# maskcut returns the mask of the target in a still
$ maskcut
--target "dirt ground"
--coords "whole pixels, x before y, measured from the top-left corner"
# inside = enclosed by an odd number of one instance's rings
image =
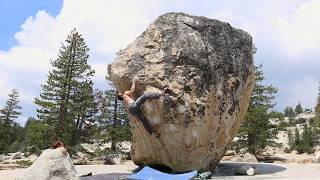
[[[295,163],[280,164],[274,163],[249,163],[257,170],[257,175],[253,176],[240,176],[234,175],[234,170],[236,167],[246,163],[241,163],[229,162],[225,161],[220,163],[218,167],[214,171],[214,179],[291,179],[319,179],[320,175],[320,164],[314,163],[305,164]],[[125,174],[131,174],[133,169],[138,168],[133,163],[129,161],[122,165],[80,165],[76,166],[77,171],[79,175],[83,175],[92,172],[93,175],[104,174],[118,173]],[[24,169],[16,169],[14,170],[0,170],[0,180],[13,180],[15,176],[26,170]]]

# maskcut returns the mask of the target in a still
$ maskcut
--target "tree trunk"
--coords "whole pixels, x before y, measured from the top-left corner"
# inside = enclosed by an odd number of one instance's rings
[[[72,140],[71,141],[72,145],[76,145],[77,144],[78,136],[78,132],[80,121],[80,115],[78,115],[77,118],[76,127],[72,136]]]
[[[118,102],[117,95],[115,95],[114,106],[114,110],[113,115],[114,115],[113,117],[112,128],[115,129],[117,125],[117,110]],[[112,134],[111,137],[111,149],[112,151],[116,151],[116,142],[117,144],[115,134]]]

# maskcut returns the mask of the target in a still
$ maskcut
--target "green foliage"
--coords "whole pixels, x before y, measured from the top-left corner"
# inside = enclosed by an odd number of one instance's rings
[[[289,145],[291,150],[295,150],[299,153],[305,153],[303,152],[309,153],[313,153],[313,149],[315,142],[315,136],[314,136],[312,128],[306,124],[305,125],[304,123],[303,132],[301,136],[297,127],[295,128],[294,139],[290,131],[288,131]]]
[[[20,108],[22,107],[18,105],[19,103],[19,99],[18,101],[19,94],[17,90],[15,89],[13,89],[9,95],[9,98],[4,108],[0,110],[0,123],[4,123],[13,124],[15,123],[14,119],[15,119],[22,113],[18,111],[23,108]]]
[[[320,116],[320,85],[318,88],[318,92],[317,103],[315,108],[315,112],[317,116]]]
[[[300,102],[299,102],[297,106],[295,108],[295,113],[298,114],[303,113],[303,108]]]
[[[42,123],[35,124],[34,126],[39,126],[41,130],[37,132],[35,128],[31,128],[31,130],[35,130],[36,137],[40,139],[48,138],[48,140],[52,142],[59,139],[62,140],[67,147],[75,146],[84,140],[84,136],[88,135],[87,125],[93,124],[96,111],[96,104],[94,101],[93,84],[91,78],[93,76],[94,72],[88,64],[87,62],[89,49],[86,44],[81,34],[80,34],[74,29],[67,38],[61,48],[57,59],[51,62],[53,70],[49,72],[48,78],[45,84],[42,85],[42,92],[38,98],[35,98],[35,102],[38,106],[38,119],[42,121]],[[36,143],[37,148],[42,148],[47,146],[47,141],[43,144]],[[38,137],[41,133],[44,137]],[[46,134],[42,133],[46,130]]]
[[[253,91],[251,96],[251,100],[249,106],[245,119],[240,128],[238,136],[236,136],[240,139],[236,141],[236,147],[241,148],[247,148],[250,153],[254,154],[258,154],[262,152],[267,145],[276,146],[275,140],[278,130],[277,126],[270,123],[269,119],[272,118],[275,113],[269,113],[275,104],[273,102],[275,96],[274,95],[278,90],[272,86],[267,86],[263,84],[264,79],[261,65],[255,68],[256,81],[256,85]]]
[[[19,99],[18,101],[19,95],[17,89],[13,89],[9,95],[9,99],[7,101],[5,106],[0,111],[0,153],[4,153],[13,152],[20,150],[22,146],[23,132],[23,130],[21,126],[15,121],[21,113],[18,111],[22,108],[18,105],[19,103]]]
[[[50,147],[52,143],[51,138],[53,134],[52,133],[51,127],[49,125],[42,121],[37,120],[33,120],[27,124],[29,125],[27,126],[26,127],[27,130],[26,135],[26,139],[28,147],[28,151],[31,153],[35,153],[39,155],[43,149],[46,149]]]
[[[103,93],[99,93],[99,112],[98,119],[99,125],[101,132],[101,138],[103,138],[105,142],[111,142],[112,144],[111,151],[118,151],[121,147],[119,142],[127,141],[131,141],[132,133],[131,134],[130,122],[123,103],[117,100],[117,94],[116,90],[111,82],[109,82],[110,88]]]
[[[33,163],[29,160],[18,160],[20,161],[16,161],[16,165],[17,163],[20,167],[25,168],[26,168],[32,165]]]
[[[295,138],[291,131],[292,130],[289,130],[287,131],[288,135],[288,143],[290,150],[290,151],[294,150],[295,146]]]
[[[295,113],[292,107],[288,106],[284,109],[284,115],[287,117],[291,117],[295,116]]]
[[[318,116],[316,117],[312,119],[311,118],[310,124],[311,132],[313,137],[314,143],[314,144],[318,144],[319,146],[320,142],[320,116]]]

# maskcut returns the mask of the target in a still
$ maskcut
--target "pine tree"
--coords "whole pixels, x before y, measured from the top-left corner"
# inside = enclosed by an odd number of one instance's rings
[[[278,90],[272,86],[267,86],[263,85],[264,78],[263,76],[262,65],[255,67],[256,85],[253,91],[251,96],[251,100],[249,106],[245,119],[240,128],[238,136],[239,139],[236,143],[236,147],[241,148],[247,148],[249,152],[253,154],[257,154],[261,152],[268,145],[272,146],[275,145],[275,140],[278,130],[276,126],[271,124],[269,120],[272,116],[271,110],[275,105],[273,101],[275,97],[274,95]]]
[[[299,102],[297,106],[295,108],[295,113],[298,114],[303,113],[303,108],[300,102]]]
[[[6,103],[5,107],[0,110],[0,153],[6,153],[10,151],[11,150],[15,150],[15,148],[10,148],[11,144],[17,141],[16,144],[20,143],[21,137],[21,128],[18,123],[17,124],[15,120],[21,113],[19,110],[23,109],[18,105],[19,103],[19,94],[17,90],[13,89],[9,95],[9,98]]]
[[[2,109],[0,111],[0,123],[8,124],[12,125],[16,122],[14,120],[22,113],[18,111],[23,108],[20,108],[22,107],[18,105],[19,103],[19,99],[18,101],[19,94],[17,90],[15,89],[13,89],[9,95],[9,99],[6,103],[6,106]]]
[[[297,149],[297,146],[301,143],[299,131],[297,127],[295,128],[294,141],[294,148]]]
[[[315,108],[315,112],[317,116],[320,116],[320,84],[318,88],[318,92],[317,103]]]
[[[313,148],[315,141],[312,131],[311,126],[309,126],[306,124],[304,124],[303,131],[301,139],[300,140],[299,133],[296,128],[296,135],[295,148],[298,152],[299,153],[305,153],[303,152],[311,153],[313,152]]]
[[[102,138],[104,138],[105,142],[111,142],[111,151],[117,151],[121,149],[121,145],[120,142],[127,141],[131,141],[131,137],[132,137],[131,133],[130,122],[124,106],[123,103],[119,102],[117,98],[117,93],[111,81],[109,83],[110,88],[103,93],[101,91],[99,99],[100,99],[99,104],[99,114],[98,118],[100,127],[102,132]]]
[[[86,44],[81,34],[80,34],[74,29],[67,38],[59,51],[59,54],[57,59],[51,62],[53,70],[49,72],[48,78],[45,84],[42,85],[42,92],[39,97],[35,99],[35,103],[40,107],[37,110],[39,119],[45,122],[49,128],[48,134],[55,140],[59,139],[63,140],[66,145],[72,144],[73,135],[75,130],[79,128],[79,124],[77,125],[78,118],[81,117],[81,121],[88,119],[87,114],[87,109],[79,108],[79,103],[88,104],[86,98],[91,99],[91,95],[83,95],[87,93],[91,93],[92,83],[91,78],[94,73],[87,61],[89,56],[88,53],[89,49]]]
[[[79,91],[75,97],[75,106],[76,112],[75,110],[74,114],[76,118],[76,125],[73,131],[71,143],[74,145],[78,144],[79,140],[87,141],[86,140],[85,138],[89,136],[89,139],[91,134],[88,130],[88,128],[83,128],[87,126],[90,127],[94,124],[96,116],[98,109],[98,100],[96,99],[96,95],[98,91],[94,92],[92,86],[93,85],[91,81],[89,82],[85,82],[80,86]],[[82,137],[82,139],[79,138]]]
[[[288,143],[290,150],[293,150],[295,147],[295,140],[293,135],[290,129],[287,131],[288,137]]]
[[[292,117],[296,114],[295,113],[292,107],[288,106],[284,109],[284,115],[287,117]]]

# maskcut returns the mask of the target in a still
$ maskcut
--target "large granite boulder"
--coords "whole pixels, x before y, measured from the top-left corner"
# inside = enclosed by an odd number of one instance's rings
[[[159,17],[132,43],[125,49],[119,52],[115,60],[108,68],[110,77],[119,91],[122,92],[130,88],[133,77],[138,77],[139,79],[134,96],[136,98],[140,96],[145,92],[159,92],[166,87],[172,90],[171,96],[155,100],[147,100],[142,109],[144,115],[153,128],[160,136],[149,135],[142,125],[135,117],[131,116],[133,129],[132,158],[137,165],[159,165],[166,166],[175,171],[182,172],[196,169],[201,170],[209,170],[215,167],[226,151],[226,147],[233,139],[246,112],[254,84],[253,49],[252,38],[248,33],[230,26],[230,24],[203,17],[192,16],[181,13],[168,13]]]
[[[44,150],[41,154],[31,166],[24,171],[24,173],[20,175],[15,179],[17,180],[79,180],[79,177],[77,177],[77,173],[69,155],[64,147],[60,147],[60,148]]]

